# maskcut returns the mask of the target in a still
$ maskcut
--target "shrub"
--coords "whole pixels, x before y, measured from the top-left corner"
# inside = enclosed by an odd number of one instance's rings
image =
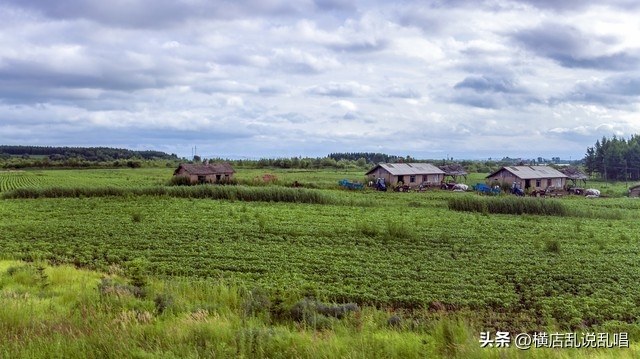
[[[555,253],[559,253],[560,251],[560,244],[558,240],[556,239],[549,239],[545,241],[545,250],[546,252]]]
[[[406,239],[411,240],[416,238],[416,233],[413,226],[411,226],[404,222],[400,222],[388,220],[386,224],[386,229],[385,238],[390,241],[400,239]]]
[[[142,214],[140,212],[136,212],[132,214],[132,222],[137,223],[142,221]]]
[[[168,309],[169,309],[173,308],[174,304],[174,300],[172,296],[167,294],[158,294],[154,300],[156,313],[159,315],[163,313]]]
[[[297,321],[311,326],[316,329],[323,329],[330,328],[333,323],[332,318],[341,319],[349,312],[356,312],[360,310],[356,304],[350,303],[342,305],[328,305],[322,302],[306,299],[296,303],[290,310],[290,314],[293,319]]]

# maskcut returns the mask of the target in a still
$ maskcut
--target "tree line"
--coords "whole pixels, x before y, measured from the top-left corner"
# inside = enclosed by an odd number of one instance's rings
[[[5,158],[18,156],[25,159],[33,157],[44,158],[54,161],[63,161],[69,159],[75,159],[92,162],[104,162],[118,160],[138,159],[145,160],[176,160],[179,158],[174,154],[168,154],[164,152],[151,150],[137,151],[126,149],[102,147],[63,147],[41,146],[22,146],[0,145],[0,156]]]
[[[594,146],[588,147],[585,155],[584,162],[585,169],[588,174],[598,173],[602,179],[623,181],[628,180],[640,180],[640,136],[636,135],[632,135],[629,139],[619,138],[614,135],[611,139],[604,137],[600,140],[597,140]]]
[[[346,153],[330,153],[327,157],[335,160],[336,161],[344,160],[357,161],[363,159],[367,163],[371,164],[384,163],[391,163],[404,162],[408,163],[417,162],[419,161],[409,156],[404,157],[395,155],[390,155],[382,153],[364,152],[352,152]]]

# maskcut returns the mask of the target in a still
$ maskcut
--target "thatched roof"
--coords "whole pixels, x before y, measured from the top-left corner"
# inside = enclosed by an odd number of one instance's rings
[[[559,171],[564,174],[569,178],[573,180],[585,180],[589,179],[588,175],[578,169],[574,167],[566,167],[559,170]]]
[[[445,165],[439,166],[440,169],[445,172],[446,175],[455,176],[466,176],[468,173],[465,168],[458,164],[447,164],[449,165]]]
[[[208,175],[225,174],[235,173],[235,170],[227,163],[209,163],[205,164],[180,164],[178,168],[174,171],[174,175],[178,174],[180,171],[182,169],[191,175],[197,175],[204,176]]]

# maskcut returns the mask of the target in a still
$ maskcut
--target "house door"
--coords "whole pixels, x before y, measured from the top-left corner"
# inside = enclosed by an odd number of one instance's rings
[[[530,185],[530,181],[531,180],[527,179],[525,181],[525,189],[526,189],[530,188],[531,184]]]
[[[398,176],[397,182],[403,182],[404,185],[403,177],[404,176]]]

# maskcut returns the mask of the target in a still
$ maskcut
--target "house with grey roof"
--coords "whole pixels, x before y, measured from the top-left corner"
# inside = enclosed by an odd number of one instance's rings
[[[227,163],[207,163],[209,162],[201,164],[180,164],[178,168],[174,172],[174,176],[181,176],[189,178],[192,183],[217,183],[226,182],[230,180],[235,172],[231,165]]]
[[[496,183],[508,182],[507,183],[519,182],[522,189],[527,189],[532,188],[545,190],[551,188],[561,189],[565,186],[568,176],[553,168],[548,166],[506,166],[490,174],[486,177],[492,186]]]
[[[405,185],[413,186],[424,185],[439,185],[444,178],[445,172],[432,164],[426,163],[382,163],[377,165],[366,173],[364,174],[372,180],[379,178],[384,178],[387,184],[395,185],[401,182]]]

